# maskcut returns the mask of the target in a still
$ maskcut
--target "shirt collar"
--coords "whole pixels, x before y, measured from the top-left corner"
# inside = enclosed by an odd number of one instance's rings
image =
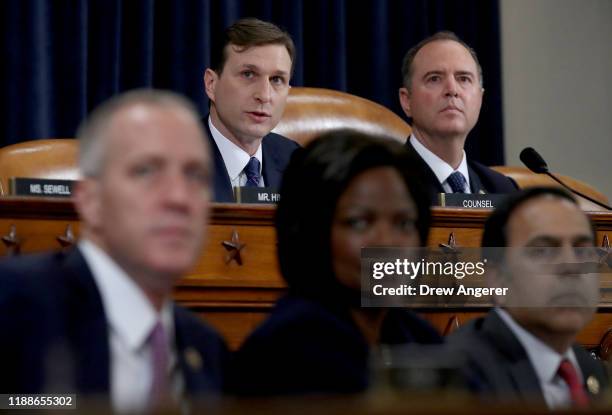
[[[518,324],[508,312],[500,308],[495,308],[496,312],[516,337],[526,351],[530,361],[540,381],[544,383],[551,383],[556,377],[560,363],[564,359],[568,359],[573,364],[577,371],[580,379],[582,376],[574,351],[571,347],[562,355],[557,352]]]
[[[441,184],[445,183],[447,179],[455,170],[446,162],[426,147],[412,134],[409,139],[411,144],[415,150],[428,165],[434,173]],[[463,175],[466,180],[467,191],[469,192],[470,188],[470,180],[465,151],[462,149],[462,160],[456,171],[458,171]]]
[[[144,293],[140,288],[106,252],[90,241],[83,239],[79,242],[78,247],[91,271],[95,282],[100,292],[104,309],[110,329],[132,350],[136,351],[145,344],[156,322],[161,318],[162,324],[169,339],[174,339],[174,326],[173,311],[171,301],[167,300],[162,307],[161,313],[157,313]]]
[[[209,116],[208,123],[212,136],[220,152],[230,179],[230,181],[235,181],[245,168],[251,157],[248,153],[227,138],[213,125],[211,116]],[[260,161],[260,176],[263,164],[262,161],[262,147],[261,141],[254,156]]]

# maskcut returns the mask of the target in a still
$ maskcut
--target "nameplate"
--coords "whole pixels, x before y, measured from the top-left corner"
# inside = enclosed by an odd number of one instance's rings
[[[270,204],[277,204],[280,200],[280,195],[276,189],[268,187],[236,187],[235,190],[236,202],[239,203]]]
[[[12,177],[9,181],[9,191],[11,195],[18,196],[52,197],[67,198],[72,196],[72,191],[75,181],[71,180],[32,178],[22,178]]]
[[[471,209],[495,209],[501,202],[507,198],[508,194],[474,194],[452,193],[440,193],[439,198],[440,206],[445,207],[455,207]]]

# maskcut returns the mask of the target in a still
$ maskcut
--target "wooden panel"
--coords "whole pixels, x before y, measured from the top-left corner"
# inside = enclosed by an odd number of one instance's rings
[[[224,335],[232,348],[238,347],[244,339],[269,313],[277,298],[285,292],[285,284],[280,275],[276,258],[276,241],[273,221],[275,209],[269,206],[218,204],[213,208],[209,229],[208,241],[197,264],[191,272],[176,284],[174,296],[177,302],[189,308],[208,321]],[[76,214],[70,201],[50,199],[0,198],[0,238],[7,235],[14,224],[17,239],[21,240],[21,253],[36,252],[61,248],[57,238],[66,232],[66,226],[70,224],[76,237],[79,228]],[[489,212],[484,210],[432,208],[432,228],[428,244],[432,246],[448,242],[449,236],[453,232],[457,246],[470,247],[479,246],[483,225]],[[424,310],[420,313],[442,332],[447,328],[452,317],[457,316],[459,325],[487,310],[473,309],[452,310],[444,309]],[[588,346],[597,346],[605,333],[612,325],[612,309],[601,309],[595,319],[579,336],[579,341]],[[612,214],[604,212],[588,212],[597,229],[599,245],[605,236],[612,237]],[[231,241],[234,230],[237,234],[238,241],[245,245],[241,252],[242,266],[235,261],[227,262],[228,251],[221,243]],[[0,243],[0,255],[6,255],[7,249],[4,243]]]

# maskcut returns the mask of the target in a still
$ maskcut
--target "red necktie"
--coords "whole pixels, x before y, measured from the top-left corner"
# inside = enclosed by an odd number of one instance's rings
[[[578,374],[573,364],[567,359],[563,359],[560,364],[558,371],[559,376],[565,381],[569,388],[571,399],[576,407],[586,407],[589,403],[589,398],[579,379]]]

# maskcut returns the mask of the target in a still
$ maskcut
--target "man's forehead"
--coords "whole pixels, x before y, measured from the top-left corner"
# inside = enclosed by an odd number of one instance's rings
[[[588,219],[585,214],[577,205],[570,201],[549,195],[544,195],[528,201],[514,210],[508,221],[508,233],[509,240],[528,239],[539,237],[566,238],[592,234]]]
[[[290,67],[291,64],[291,57],[286,47],[282,44],[276,44],[271,44],[248,46],[241,46],[233,44],[229,44],[226,46],[227,58],[232,60],[240,64],[253,64],[256,62],[260,64],[266,64],[270,63],[270,54],[277,55],[282,59],[286,59]]]
[[[462,70],[476,72],[476,62],[466,47],[460,43],[453,40],[443,39],[433,41],[423,46],[417,53],[414,59],[415,66],[422,70],[429,71],[439,68],[440,70],[455,66],[460,65]]]
[[[133,105],[116,114],[108,130],[107,145],[110,153],[132,152],[137,155],[146,154],[148,150],[175,152],[182,150],[187,153],[191,153],[195,155],[206,154],[206,148],[202,132],[193,116],[183,109],[178,107],[170,107],[143,105]]]

